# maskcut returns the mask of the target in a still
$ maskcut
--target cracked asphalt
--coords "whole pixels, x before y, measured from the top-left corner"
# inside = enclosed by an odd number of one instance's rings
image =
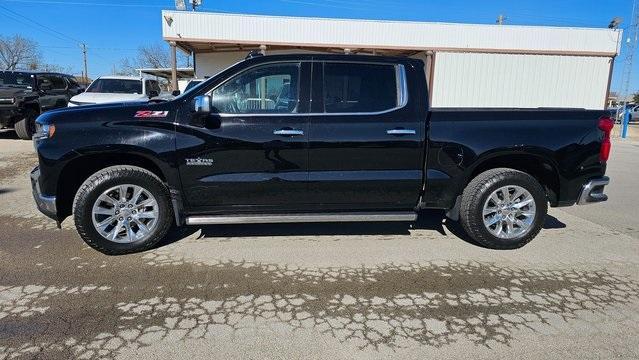
[[[28,172],[36,161],[31,143],[17,140],[8,132],[0,134],[0,360],[17,358],[56,359],[84,358],[127,359],[416,359],[431,358],[470,359],[564,359],[639,358],[639,223],[627,204],[639,202],[636,177],[639,166],[639,145],[615,142],[609,173],[612,179],[610,202],[580,209],[552,209],[541,235],[525,248],[514,251],[492,251],[472,245],[455,224],[445,221],[439,212],[425,212],[416,224],[309,224],[193,227],[174,230],[163,244],[150,252],[117,257],[107,257],[85,246],[67,219],[61,230],[36,211],[29,191]]]

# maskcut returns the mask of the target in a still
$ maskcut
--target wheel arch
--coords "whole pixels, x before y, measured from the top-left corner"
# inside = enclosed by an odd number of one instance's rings
[[[524,172],[532,176],[544,187],[548,199],[551,204],[556,204],[559,195],[560,185],[559,173],[556,166],[551,159],[545,156],[533,153],[526,152],[516,153],[509,152],[507,153],[496,153],[488,155],[476,163],[477,164],[468,170],[467,184],[480,174],[486,171],[497,168],[508,168]]]
[[[71,215],[74,198],[79,188],[85,180],[95,173],[107,167],[118,165],[123,165],[136,166],[148,170],[160,178],[164,183],[169,184],[169,179],[165,170],[148,156],[142,154],[138,152],[103,152],[101,153],[92,153],[78,156],[67,162],[60,172],[57,184],[56,199],[58,215],[61,219]]]

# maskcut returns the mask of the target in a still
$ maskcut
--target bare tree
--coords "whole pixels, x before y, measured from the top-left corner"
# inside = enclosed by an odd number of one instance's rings
[[[37,69],[41,61],[41,55],[38,49],[38,45],[35,41],[18,35],[11,37],[0,36],[0,67],[6,70],[13,70],[20,68]]]
[[[115,74],[113,75],[137,75],[138,73],[137,69],[141,67],[140,66],[135,59],[128,58],[124,58],[122,59],[121,59],[119,64],[115,70]]]
[[[129,57],[121,59],[115,71],[115,75],[137,75],[138,73],[137,69],[142,68],[171,68],[171,62],[170,51],[166,43],[156,43],[154,44],[139,46],[136,57]],[[188,57],[179,51],[177,57],[178,67],[185,66],[188,62]]]
[[[169,53],[167,47],[157,43],[152,45],[140,46],[138,50],[138,62],[142,67],[157,68],[163,68],[170,67],[171,63]]]

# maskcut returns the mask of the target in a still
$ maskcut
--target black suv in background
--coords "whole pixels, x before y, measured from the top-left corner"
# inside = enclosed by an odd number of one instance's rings
[[[73,76],[64,74],[45,72],[23,71],[0,71],[0,129],[13,127],[20,139],[30,139],[35,129],[35,120],[39,114],[47,110],[66,107],[70,98],[84,91]]]

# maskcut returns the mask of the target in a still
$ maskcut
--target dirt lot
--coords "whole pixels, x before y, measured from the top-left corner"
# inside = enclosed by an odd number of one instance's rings
[[[494,359],[639,358],[639,223],[628,204],[638,204],[639,145],[635,143],[616,143],[610,173],[613,180],[610,202],[584,209],[552,210],[540,237],[523,249],[515,251],[489,251],[467,242],[456,225],[445,222],[440,212],[425,213],[417,224],[357,224],[221,226],[184,229],[173,233],[163,245],[146,253],[117,257],[105,257],[84,245],[67,219],[61,231],[34,209],[27,174],[36,161],[31,143],[16,140],[8,133],[0,133],[0,360],[17,357],[51,359],[87,358],[256,359],[361,359],[384,358],[413,359],[435,358]]]

